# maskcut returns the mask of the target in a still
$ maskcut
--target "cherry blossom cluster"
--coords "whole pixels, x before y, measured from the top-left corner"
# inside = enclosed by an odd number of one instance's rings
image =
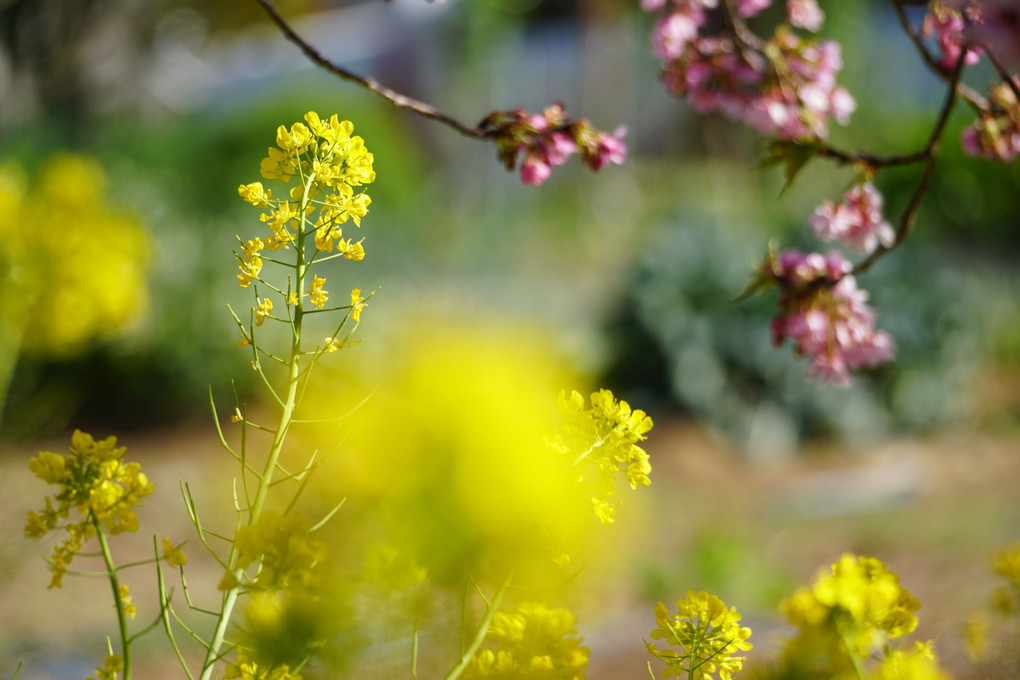
[[[880,244],[885,247],[891,247],[895,240],[895,232],[889,222],[885,220],[883,213],[883,197],[870,182],[861,182],[848,189],[837,203],[826,201],[816,209],[809,222],[809,226],[817,238],[824,241],[839,241],[851,249],[869,254],[875,251]]]
[[[934,36],[940,51],[939,65],[948,72],[954,68],[964,50],[968,50],[964,58],[966,65],[973,65],[979,62],[982,52],[978,47],[968,47],[964,32],[968,24],[980,19],[973,5],[969,4],[961,11],[936,1],[931,3],[922,23],[921,30],[922,37]]]
[[[851,371],[863,367],[872,367],[892,359],[895,354],[895,344],[887,332],[874,329],[875,312],[867,303],[869,293],[857,287],[852,265],[840,252],[832,251],[825,255],[818,253],[804,253],[790,249],[766,260],[762,273],[780,286],[779,306],[780,311],[771,324],[772,343],[777,346],[790,338],[798,355],[812,357],[807,375],[838,386],[848,386],[851,381]]]
[[[993,52],[1002,63],[1015,65],[1020,63],[1020,13],[1015,0],[945,0],[944,4],[959,11],[966,11],[971,24],[963,30],[963,36]]]
[[[846,89],[836,85],[836,77],[843,65],[840,45],[832,41],[820,41],[796,32],[794,28],[817,32],[825,19],[815,0],[787,0],[787,19],[767,42],[762,43],[743,27],[715,35],[704,35],[709,10],[720,8],[718,0],[642,0],[642,8],[660,14],[651,33],[652,49],[662,63],[664,84],[672,94],[688,97],[693,107],[700,113],[719,112],[730,118],[743,121],[761,133],[788,139],[827,137],[830,118],[845,126],[857,104]],[[772,0],[742,0],[734,3],[738,16],[729,18],[729,22],[739,22],[769,6]]]
[[[1001,66],[1020,62],[1020,17],[1015,2],[1011,3],[1001,0],[946,0],[931,2],[921,27],[921,37],[934,37],[939,49],[938,65],[946,72],[951,71],[962,55],[966,65],[975,65],[988,50]],[[1020,105],[1017,95],[1020,90],[1020,80],[1011,75],[1012,83],[1005,79],[991,86],[987,103],[976,104],[981,116],[962,133],[962,146],[967,154],[1010,163],[1020,152]]]
[[[479,124],[479,130],[495,141],[500,159],[509,170],[514,170],[523,156],[519,169],[522,183],[538,186],[550,176],[552,167],[563,165],[572,154],[580,152],[583,162],[595,173],[611,163],[621,164],[626,160],[628,151],[623,139],[627,128],[621,125],[612,133],[602,132],[592,127],[587,120],[570,121],[562,104],[554,104],[540,113],[530,114],[524,109],[492,113]]]
[[[1002,82],[991,88],[988,108],[984,110],[972,126],[965,129],[962,135],[962,144],[966,153],[975,156],[981,156],[989,160],[1013,161],[1020,152],[1020,104],[1016,92],[1020,87],[1020,78],[1013,76],[1013,86],[1006,82]]]

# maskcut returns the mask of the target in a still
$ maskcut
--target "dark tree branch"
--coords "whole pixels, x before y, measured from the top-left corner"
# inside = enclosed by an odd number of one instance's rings
[[[931,71],[942,80],[948,82],[953,81],[953,74],[951,70],[938,63],[934,57],[925,46],[920,35],[911,24],[903,6],[922,4],[902,0],[888,0],[895,12],[904,31],[912,41],[920,55]],[[958,94],[976,109],[983,111],[987,109],[988,103],[984,97],[970,87],[955,79]],[[966,48],[962,53],[966,55]]]
[[[1009,86],[1019,101],[1020,99],[1020,86],[1004,65],[990,48],[982,46],[991,63],[1005,83]]]
[[[319,51],[302,39],[282,17],[271,0],[255,0],[263,8],[287,39],[296,45],[313,63],[340,78],[356,84],[374,93],[394,106],[443,124],[466,136],[477,138],[485,138],[490,136],[478,127],[469,125],[439,111],[435,107],[404,95],[380,84],[373,78],[358,75],[334,63],[323,56]]]
[[[920,181],[905,211],[901,216],[893,243],[888,246],[882,246],[864,260],[854,267],[853,273],[857,274],[866,271],[879,259],[896,248],[907,238],[913,227],[918,209],[924,196],[929,189],[940,140],[945,131],[949,118],[958,96],[960,96],[959,86],[966,58],[966,49],[960,55],[949,78],[947,90],[940,112],[923,153],[925,164]]]

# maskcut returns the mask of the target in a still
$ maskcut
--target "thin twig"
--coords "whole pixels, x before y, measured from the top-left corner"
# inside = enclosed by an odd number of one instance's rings
[[[302,39],[282,17],[271,0],[255,0],[262,7],[288,40],[295,44],[314,63],[325,70],[343,79],[361,86],[381,97],[397,108],[404,109],[424,117],[441,123],[469,137],[484,138],[489,136],[476,126],[468,125],[446,114],[442,113],[430,105],[402,94],[382,85],[373,78],[358,75],[336,64],[325,57],[315,48]]]
[[[888,0],[895,12],[904,31],[914,44],[920,55],[933,73],[946,82],[954,82],[958,94],[971,105],[980,110],[985,110],[988,105],[987,100],[977,92],[953,77],[953,70],[947,69],[939,63],[925,46],[920,35],[911,24],[903,7],[912,3],[903,0]],[[966,49],[964,49],[961,57],[966,56]]]
[[[764,48],[764,44],[760,38],[750,30],[736,9],[732,0],[723,0],[722,6],[724,19],[734,38],[735,43],[743,50],[749,50],[755,52],[762,52]]]
[[[944,132],[959,92],[958,86],[965,64],[966,52],[962,52],[950,77],[945,99],[924,151],[926,159],[921,178],[908,206],[902,215],[893,243],[879,248],[867,258],[854,267],[853,273],[857,274],[866,271],[880,258],[894,249],[906,239],[912,229],[918,208],[930,185],[939,143]]]
[[[908,165],[924,161],[927,157],[926,150],[922,149],[912,153],[881,156],[862,151],[848,152],[833,147],[823,140],[819,140],[818,155],[834,159],[843,165],[859,163],[863,163],[873,168],[878,168]]]
[[[1015,78],[1008,70],[991,49],[987,47],[983,47],[990,62],[1003,80],[1011,89],[1019,101],[1020,99],[1020,86]]]

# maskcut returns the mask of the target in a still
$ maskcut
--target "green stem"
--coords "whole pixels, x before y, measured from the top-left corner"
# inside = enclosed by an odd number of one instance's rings
[[[121,644],[121,654],[123,661],[123,680],[131,680],[131,658],[130,641],[127,629],[127,621],[120,589],[117,571],[108,543],[106,536],[98,519],[93,515],[91,519],[94,528],[100,545],[103,558],[106,565],[108,578],[112,588],[118,620]]]
[[[289,427],[293,419],[301,370],[301,334],[304,311],[302,305],[298,305],[295,311],[286,395],[282,401],[282,412],[254,499],[249,508],[248,525],[254,525],[261,516]],[[236,566],[237,550],[235,544],[231,549],[228,564],[237,584],[224,593],[220,614],[204,660],[200,680],[210,680],[214,670],[239,593],[239,589],[244,570]],[[298,291],[302,290],[308,267],[304,257],[306,237],[302,228],[297,235],[296,252],[297,257],[296,276],[296,286]],[[306,219],[306,210],[314,178],[314,172],[305,179],[301,210],[302,219]]]
[[[864,680],[867,676],[859,658],[852,647],[844,626],[837,620],[836,626],[845,649],[859,679]]]
[[[466,668],[483,643],[493,618],[512,579],[510,574],[505,580],[497,592],[488,603],[484,617],[471,643],[465,651],[461,653],[461,658],[445,677],[444,680],[456,680]]]

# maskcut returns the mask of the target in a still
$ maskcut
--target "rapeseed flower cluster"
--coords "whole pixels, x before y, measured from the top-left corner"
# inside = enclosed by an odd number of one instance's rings
[[[69,456],[43,451],[28,463],[35,476],[60,489],[54,496],[45,498],[45,507],[38,512],[29,511],[24,533],[31,538],[39,538],[52,529],[63,528],[69,536],[54,549],[51,567],[53,575],[50,587],[60,587],[68,567],[85,542],[96,535],[96,531],[101,529],[112,535],[139,530],[138,518],[134,510],[155,489],[138,464],[123,461],[126,447],[116,447],[116,436],[98,442],[89,434],[76,430],[72,436]],[[69,518],[72,510],[76,510],[81,519],[60,525],[60,520]]]
[[[293,671],[286,665],[271,666],[261,665],[254,660],[243,650],[238,650],[234,663],[227,665],[223,677],[228,680],[301,680],[301,676]]]
[[[590,655],[589,649],[580,645],[582,640],[574,626],[574,616],[568,609],[553,609],[537,603],[525,603],[512,612],[499,611],[495,614],[486,639],[487,647],[476,654],[465,672],[465,677],[470,679],[513,680],[524,677],[540,680],[583,680]]]
[[[968,656],[974,663],[993,664],[997,660],[1011,655],[1000,653],[1014,647],[1017,634],[1020,630],[1020,543],[997,551],[991,558],[990,565],[992,573],[1004,580],[991,593],[990,611],[975,611],[968,618],[963,629],[965,648]]]
[[[950,675],[939,665],[931,642],[925,643],[916,642],[913,649],[908,651],[894,650],[884,657],[869,677],[870,680],[950,680]]]
[[[911,633],[917,627],[917,618],[913,615],[921,606],[914,596],[899,584],[899,577],[877,559],[844,554],[831,568],[831,574],[821,574],[812,586],[801,588],[781,604],[781,609],[791,623],[802,629],[831,626],[852,652],[862,658],[881,648],[887,640]]]
[[[1005,580],[1005,584],[996,589],[993,595],[993,606],[996,611],[1002,614],[1009,615],[1020,614],[1020,544],[1001,550],[992,557],[992,571],[998,576]]]
[[[753,647],[748,641],[752,630],[740,626],[741,615],[733,608],[729,608],[716,596],[703,592],[688,591],[685,598],[678,600],[676,614],[671,613],[661,601],[654,610],[657,626],[651,633],[652,639],[661,640],[670,647],[660,649],[653,643],[646,643],[647,651],[667,665],[661,676],[667,678],[684,675],[691,680],[711,678],[717,673],[719,680],[728,680],[743,667],[746,657],[736,655]]]
[[[289,587],[307,588],[314,585],[319,574],[318,568],[326,557],[326,545],[311,536],[312,522],[305,516],[297,512],[280,515],[271,509],[262,513],[256,522],[241,527],[236,534],[235,545],[238,552],[237,567],[244,569],[254,564],[258,565],[257,575],[247,583],[248,590],[262,590]],[[221,590],[237,585],[234,575],[228,571],[221,582]]]
[[[304,236],[312,236],[316,253],[333,253],[353,261],[360,261],[366,256],[362,241],[344,237],[342,226],[350,220],[359,228],[372,200],[362,187],[374,181],[373,156],[366,148],[361,137],[353,135],[353,125],[348,121],[340,121],[335,114],[325,121],[314,112],[307,112],[303,122],[296,122],[289,129],[284,126],[277,128],[276,147],[269,148],[267,157],[261,162],[261,173],[264,179],[275,179],[285,184],[296,178],[300,181],[283,198],[277,197],[259,181],[239,186],[238,193],[247,203],[264,210],[260,218],[271,233],[243,241],[239,255],[239,284],[245,288],[260,277],[264,261],[262,253],[289,248],[291,244],[304,243]],[[325,278],[315,276],[306,291],[315,309],[321,309],[328,298],[328,292],[322,289]],[[299,292],[287,291],[285,298],[288,305],[297,305]],[[298,262],[306,262],[302,252]]]
[[[645,435],[653,426],[653,421],[640,409],[632,409],[626,401],[617,401],[610,390],[602,389],[590,396],[590,407],[586,407],[584,397],[575,390],[568,396],[562,391],[559,401],[560,412],[565,420],[562,432],[552,443],[555,449],[568,456],[573,456],[573,466],[581,470],[581,479],[590,478],[593,495],[591,499],[595,513],[603,524],[613,524],[616,510],[620,503],[612,500],[615,493],[615,477],[621,471],[632,489],[650,484],[649,474],[651,470],[648,454],[637,444],[646,439]]]
[[[914,613],[921,607],[916,598],[900,584],[899,577],[877,559],[845,554],[826,572],[821,573],[811,586],[801,588],[781,604],[781,609],[791,623],[799,629],[798,635],[788,643],[784,652],[785,662],[795,675],[811,677],[853,678],[862,677],[864,665],[869,659],[877,660],[874,677],[926,680],[940,680],[947,677],[938,665],[932,642],[916,643],[912,651],[892,650],[889,641],[913,633],[918,622]]]
[[[104,664],[102,668],[97,668],[95,674],[95,678],[89,677],[85,680],[117,680],[117,674],[124,670],[124,662],[121,656],[114,654],[108,654],[104,660]]]

